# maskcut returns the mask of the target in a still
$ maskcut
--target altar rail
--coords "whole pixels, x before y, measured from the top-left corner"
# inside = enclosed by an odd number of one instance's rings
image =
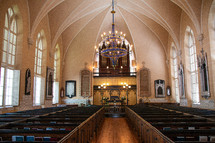
[[[121,112],[119,113],[125,112],[125,106],[123,105],[106,105],[105,108],[105,112],[108,113],[116,113]]]
[[[71,132],[59,141],[58,143],[88,143],[90,142],[98,136],[99,129],[101,126],[103,122],[104,118],[104,113],[105,111],[103,106],[102,108],[95,113],[85,121],[82,123]]]
[[[138,135],[140,143],[174,143],[174,142],[164,135],[158,130],[146,121],[132,110],[130,108],[126,107],[125,109],[126,115],[130,122],[133,126]]]

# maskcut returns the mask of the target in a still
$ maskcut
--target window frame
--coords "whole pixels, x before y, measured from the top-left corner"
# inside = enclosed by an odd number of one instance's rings
[[[34,63],[34,84],[33,101],[33,106],[40,106],[44,103],[42,102],[41,102],[44,98],[43,96],[42,98],[42,93],[44,89],[42,91],[42,88],[45,88],[41,86],[46,83],[41,83],[45,80],[44,79],[42,76],[43,68],[42,63],[43,65],[44,56],[43,58],[44,54],[44,43],[43,38],[42,31],[38,33],[37,36],[35,50],[35,54],[34,58],[35,56]],[[37,81],[39,77],[40,81],[40,83],[39,87],[40,91],[38,94],[38,83]],[[36,102],[39,101],[38,103]]]
[[[172,52],[171,50],[171,56],[172,54],[171,58],[172,64],[171,62],[172,68],[172,81],[173,81],[172,85],[174,85],[174,89],[176,101],[178,103],[180,103],[179,87],[178,71],[178,63],[177,54],[177,50],[174,44],[172,42],[171,48]]]
[[[3,31],[2,56],[1,67],[1,79],[3,79],[0,86],[2,91],[1,96],[0,107],[9,107],[18,106],[19,102],[19,93],[17,98],[17,95],[13,94],[15,89],[16,90],[19,91],[19,87],[16,85],[14,85],[14,80],[21,75],[16,74],[15,65],[17,64],[16,61],[17,45],[18,29],[17,22],[16,18],[15,13],[12,7],[9,7],[6,13],[5,14],[4,26]],[[14,98],[18,99],[14,102]],[[2,74],[3,72],[4,74],[3,76]],[[7,83],[10,82],[10,84]],[[18,87],[18,89],[15,88]],[[8,74],[11,73],[13,74]],[[10,97],[9,95],[10,93]]]
[[[60,67],[60,51],[58,43],[55,48],[54,59],[54,78],[53,91],[53,95],[52,104],[58,104],[59,102],[59,77],[60,79],[59,74],[58,72],[61,72],[59,71]],[[56,95],[57,97],[55,97]],[[57,100],[55,99],[57,98]]]
[[[198,104],[200,103],[199,90],[198,72],[198,66],[197,55],[196,48],[195,39],[193,31],[189,26],[187,31],[188,41],[188,47],[189,63],[189,69],[190,77],[191,91],[191,95],[193,104]]]

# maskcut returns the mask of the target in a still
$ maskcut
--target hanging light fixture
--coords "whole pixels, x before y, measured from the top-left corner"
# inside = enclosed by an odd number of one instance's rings
[[[126,34],[122,34],[124,33],[122,32],[115,31],[114,14],[116,13],[114,9],[114,0],[112,0],[112,12],[111,10],[112,16],[112,31],[109,31],[109,35],[104,32],[105,33],[101,34],[102,39],[103,43],[100,47],[100,52],[101,56],[106,58],[110,58],[113,66],[115,70],[115,68],[117,64],[118,59],[127,55],[127,48],[125,44],[125,38]]]

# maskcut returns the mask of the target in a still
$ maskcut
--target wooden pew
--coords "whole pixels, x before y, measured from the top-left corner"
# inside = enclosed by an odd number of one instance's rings
[[[194,108],[189,107],[177,106],[169,104],[163,104],[161,105],[157,104],[159,105],[155,105],[153,106],[162,107],[167,109],[171,109],[176,111],[180,111],[182,112],[191,114],[196,115],[203,116],[208,117],[206,116],[210,117],[210,116],[214,118],[215,116],[215,111],[213,110],[204,109]]]
[[[179,130],[183,128],[184,129],[189,129],[189,127],[194,127],[196,129],[210,129],[215,128],[215,123],[213,122],[158,122],[156,123],[151,123],[151,125],[152,125],[158,129],[161,130],[163,130],[164,127],[169,127],[174,130]]]
[[[180,112],[180,110],[172,110],[166,109],[161,107],[156,105],[156,107],[148,105],[146,106],[139,106],[138,110],[137,107],[133,107],[133,110],[138,112],[144,120],[149,122],[150,123],[159,130],[162,134],[166,136],[171,140],[177,142],[200,142],[201,139],[204,139],[208,141],[211,139],[209,138],[215,138],[215,122],[211,122],[213,121],[206,119],[208,118],[200,117],[198,116]],[[161,113],[165,113],[165,115],[161,115],[157,114],[160,112]],[[180,115],[176,115],[175,113],[180,113]],[[148,114],[148,112],[150,112],[153,114]],[[209,112],[208,110],[207,113]]]
[[[22,111],[10,113],[1,114],[0,117],[0,126],[5,126],[3,125],[8,124],[12,122],[21,121],[25,119],[40,115],[47,113],[59,111],[64,109],[68,109],[70,108],[62,107],[49,107],[51,108],[47,108],[32,110]]]
[[[21,129],[17,130],[11,129],[0,129],[0,134],[3,140],[8,141],[12,141],[12,136],[16,135],[23,136],[31,136],[33,135],[35,137],[49,137],[54,138],[52,139],[56,141],[60,140],[60,138],[64,137],[64,136],[70,132],[71,131],[65,131],[67,130],[63,131],[64,130],[56,131],[52,131],[42,130],[44,131],[36,130],[26,130],[22,129],[21,131]]]
[[[42,137],[50,137],[52,141],[50,142],[57,142],[65,136],[71,132],[73,132],[78,126],[80,131],[81,130],[84,135],[80,135],[78,140],[88,140],[86,141],[92,140],[93,137],[97,131],[98,127],[101,123],[104,109],[100,107],[80,108],[74,107],[76,108],[65,108],[62,110],[58,110],[54,112],[49,113],[45,112],[46,114],[38,116],[34,116],[30,118],[19,121],[13,122],[0,127],[0,137],[4,140],[1,142],[9,142],[13,139],[12,138],[13,135],[24,136],[26,141],[26,136]],[[15,116],[19,115],[20,117],[20,113],[14,113],[16,114],[11,114],[6,116]],[[81,123],[85,123],[84,125],[80,126]],[[66,112],[69,115],[65,115]],[[33,123],[33,122],[37,122],[38,123]],[[51,123],[51,122],[55,122],[56,123]],[[40,141],[36,141],[34,142],[38,142]],[[92,115],[93,113],[93,116],[89,116]],[[81,111],[84,110],[86,111]],[[44,142],[46,141],[41,141]]]
[[[173,141],[164,135],[158,130],[146,121],[140,116],[132,110],[130,108],[126,107],[125,111],[128,119],[133,126],[135,131],[137,132],[139,138],[139,142],[142,143],[174,143]]]
[[[82,123],[71,132],[59,141],[59,143],[88,143],[92,141],[92,140],[96,140],[96,138],[98,134],[99,130],[104,119],[104,114],[105,112],[104,107],[95,113],[89,118]]]

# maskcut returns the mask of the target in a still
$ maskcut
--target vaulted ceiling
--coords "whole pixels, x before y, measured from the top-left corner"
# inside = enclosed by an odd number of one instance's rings
[[[183,11],[189,16],[195,27],[200,34],[200,29],[201,11],[203,0],[116,0],[116,20],[115,24],[118,31],[123,31],[126,35],[128,41],[135,46],[136,37],[143,33],[138,32],[138,29],[144,27],[151,31],[157,38],[161,43],[165,52],[168,42],[168,37],[171,36],[177,46],[179,46],[181,13]],[[37,27],[43,18],[48,15],[52,43],[52,47],[55,46],[57,41],[60,36],[62,37],[65,54],[68,49],[73,41],[77,36],[81,32],[87,27],[96,30],[96,37],[93,42],[97,45],[101,40],[100,35],[104,32],[108,32],[111,28],[111,0],[28,0],[30,16],[31,36],[34,34]],[[96,19],[100,19],[100,21],[89,27],[88,24]],[[137,21],[139,23],[131,23]]]

